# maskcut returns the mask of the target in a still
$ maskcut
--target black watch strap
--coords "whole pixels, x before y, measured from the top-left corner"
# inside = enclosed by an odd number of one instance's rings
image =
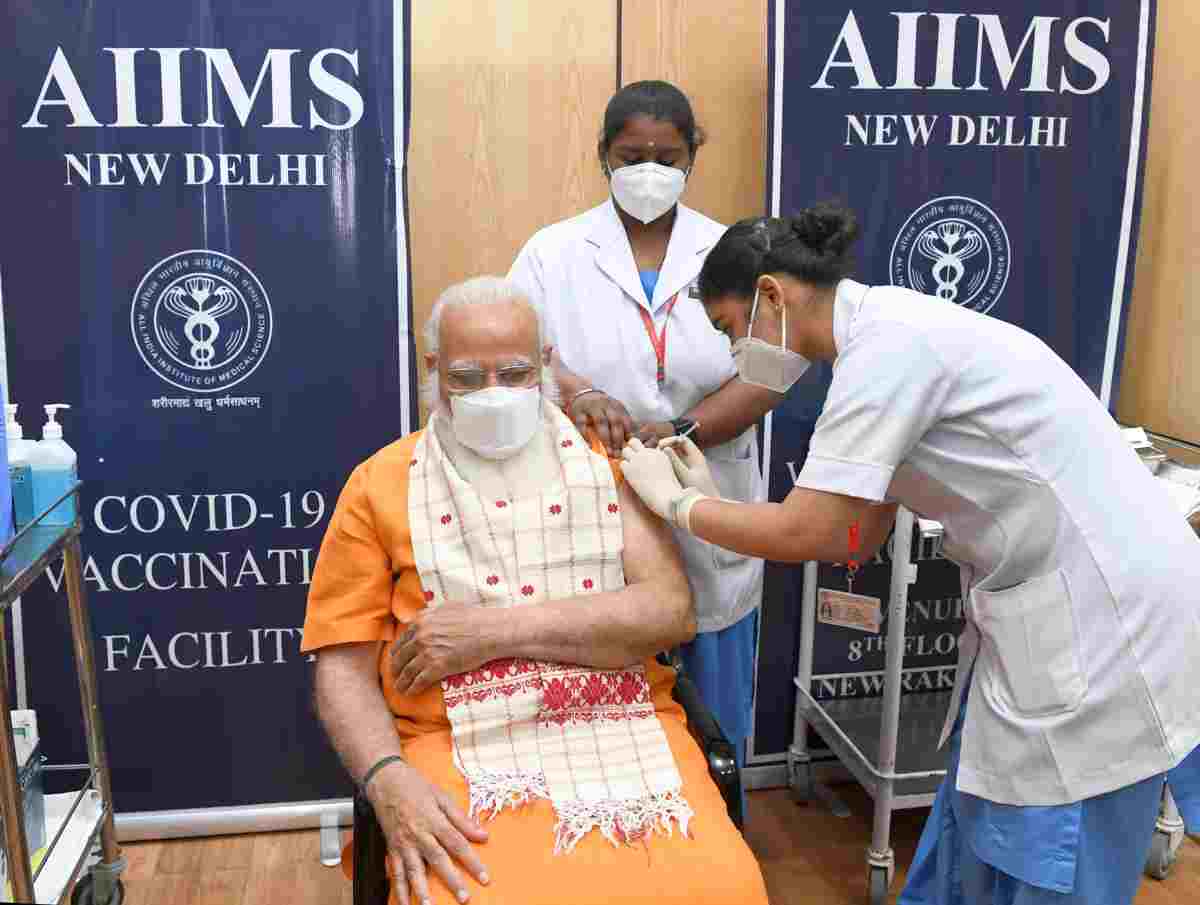
[[[671,420],[671,423],[675,436],[680,436],[684,434],[694,426],[694,422],[686,417],[682,417]]]
[[[404,762],[405,758],[401,755],[390,755],[380,759],[368,770],[359,784],[360,789],[365,792],[370,781],[379,771],[393,763],[398,762]]]

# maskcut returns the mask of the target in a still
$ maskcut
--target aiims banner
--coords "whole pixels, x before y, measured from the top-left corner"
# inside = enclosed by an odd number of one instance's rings
[[[351,787],[312,715],[310,665],[299,653],[307,586],[336,496],[354,465],[413,426],[415,416],[404,192],[407,104],[408,15],[403,0],[280,3],[38,0],[8,3],[1,18],[0,171],[0,265],[12,392],[28,436],[40,436],[41,404],[65,401],[65,438],[79,453],[85,570],[116,807],[119,812],[308,801],[347,796]],[[61,564],[23,600],[25,667],[46,753],[57,764],[86,759],[66,624]]]
[[[1132,277],[1154,22],[1153,0],[932,0],[883,4],[836,0],[776,0],[771,9],[772,150],[769,171],[769,207],[782,216],[823,199],[838,198],[854,210],[863,226],[857,277],[868,284],[904,286],[1015,323],[1045,340],[1111,406],[1115,400],[1124,313]],[[768,568],[758,686],[755,755],[784,751],[791,739],[793,694],[785,692],[795,671],[802,569]],[[936,559],[920,563],[919,581],[911,588],[906,688],[913,691],[950,688],[962,607],[955,566]],[[878,694],[884,636],[818,623],[812,691],[819,698]],[[772,499],[781,499],[795,482],[828,386],[830,370],[815,368],[772,416],[766,458]],[[888,564],[869,565],[854,590],[886,597]],[[846,590],[845,569],[821,568],[818,586]]]

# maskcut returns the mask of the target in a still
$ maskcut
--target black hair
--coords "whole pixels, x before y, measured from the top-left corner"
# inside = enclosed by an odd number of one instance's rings
[[[740,221],[728,229],[707,256],[698,279],[700,297],[707,301],[731,294],[748,299],[752,297],[758,277],[767,273],[783,273],[809,284],[821,287],[833,286],[852,270],[851,246],[860,234],[853,212],[836,202],[822,202],[789,218],[751,218]]]
[[[693,157],[705,140],[705,132],[697,125],[691,105],[686,95],[674,85],[661,80],[647,80],[632,83],[619,90],[610,100],[605,111],[598,149],[600,160],[604,165],[611,144],[633,117],[644,115],[659,121],[672,123],[679,131],[688,146],[689,152]]]

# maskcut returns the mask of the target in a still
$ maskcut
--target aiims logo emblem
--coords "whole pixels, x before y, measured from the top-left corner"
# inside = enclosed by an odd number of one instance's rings
[[[143,361],[159,378],[179,389],[203,394],[224,391],[246,379],[259,366],[269,349],[272,333],[272,313],[266,290],[256,276],[240,261],[222,253],[204,250],[179,252],[154,265],[142,279],[134,296],[131,317],[132,336]]]
[[[890,280],[893,285],[905,287],[986,313],[997,303],[1007,283],[1010,269],[1011,251],[1008,235],[998,216],[982,202],[963,196],[946,196],[929,201],[913,212],[901,229],[893,245],[890,260]]]

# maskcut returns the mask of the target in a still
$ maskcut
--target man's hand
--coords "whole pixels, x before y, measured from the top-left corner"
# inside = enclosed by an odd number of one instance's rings
[[[467,816],[443,793],[407,764],[397,763],[380,770],[369,783],[368,794],[387,843],[393,884],[398,902],[407,904],[415,897],[424,905],[431,902],[427,879],[427,864],[439,875],[461,903],[469,901],[469,891],[455,861],[464,867],[483,885],[489,882],[488,873],[469,842],[486,843],[489,834]]]
[[[464,604],[446,603],[434,608],[421,611],[390,646],[391,674],[395,691],[405,695],[421,693],[451,675],[470,671],[497,657],[506,628],[502,610]]]
[[[634,422],[624,405],[615,399],[600,391],[592,391],[580,396],[569,404],[569,414],[582,435],[587,436],[589,427],[595,431],[611,456],[616,457],[634,432]]]

